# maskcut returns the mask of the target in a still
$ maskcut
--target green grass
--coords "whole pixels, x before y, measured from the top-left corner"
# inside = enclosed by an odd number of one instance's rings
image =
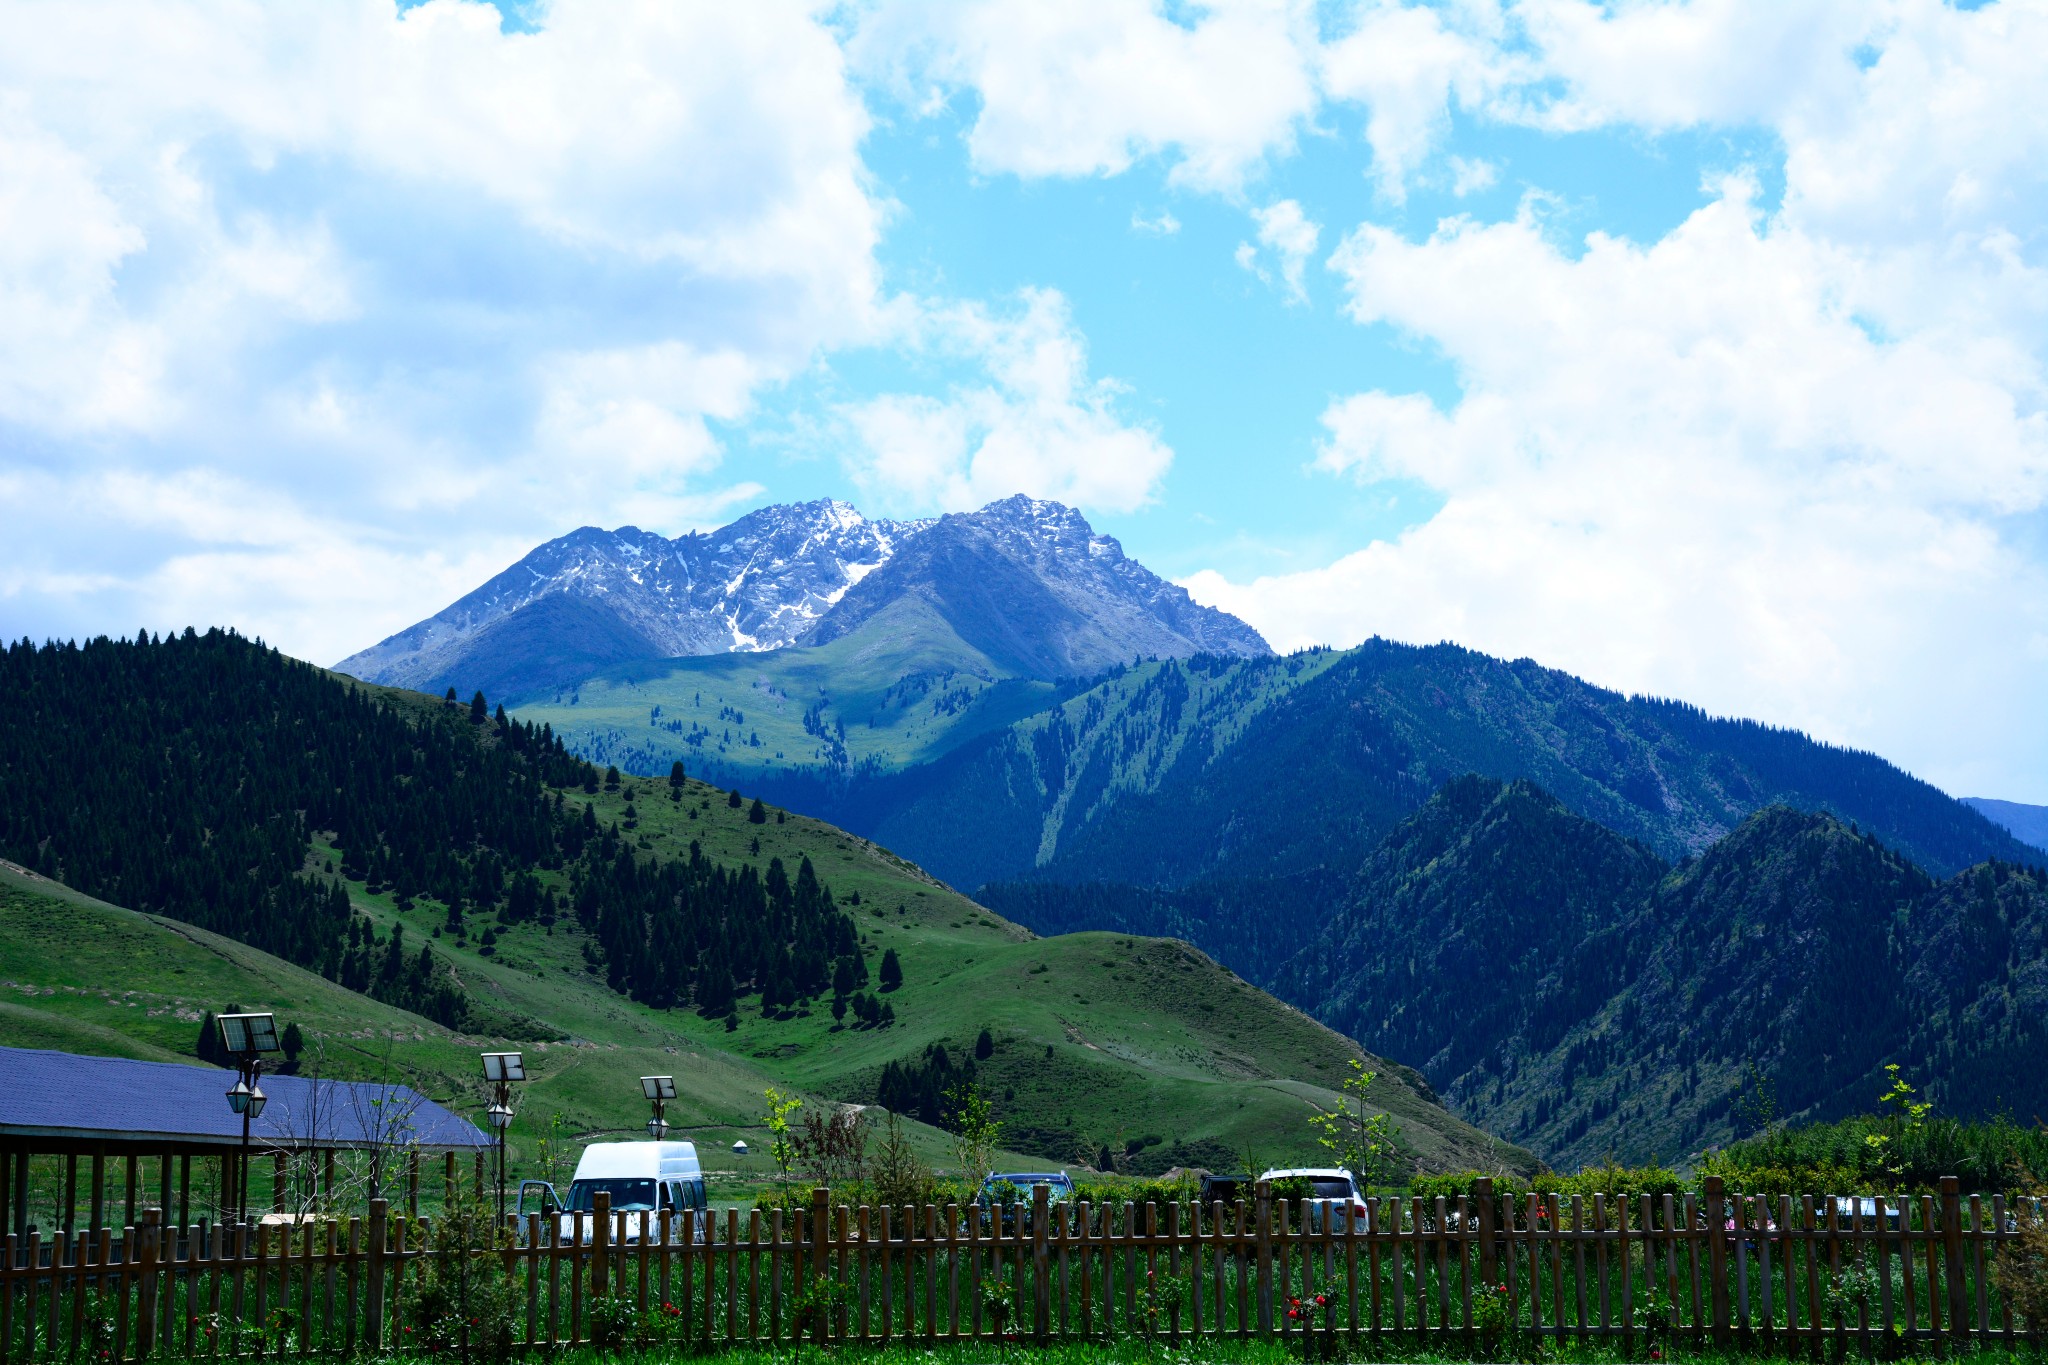
[[[581,1347],[560,1351],[550,1358],[565,1365],[611,1365],[624,1359],[654,1365],[685,1360],[703,1365],[796,1365],[803,1359],[822,1365],[978,1365],[1003,1359],[1026,1365],[1281,1365],[1302,1359],[1299,1349],[1272,1342],[1213,1339],[1154,1345],[1136,1337],[1111,1341],[1000,1345],[990,1341],[943,1344],[842,1345],[820,1348],[807,1344],[799,1357],[788,1348],[732,1350],[701,1354],[664,1348],[609,1350]],[[1416,1342],[1412,1337],[1398,1337],[1377,1345],[1367,1340],[1356,1350],[1341,1346],[1335,1359],[1432,1365],[1488,1359],[1485,1355]],[[1650,1347],[1640,1341],[1632,1354],[1615,1345],[1545,1341],[1538,1359],[1558,1365],[1634,1365],[1651,1362]],[[1658,1347],[1659,1360],[1677,1365],[1750,1365],[1777,1360],[1809,1361],[1811,1357],[1736,1350],[1693,1349],[1668,1343]],[[1988,1349],[1942,1354],[1923,1351],[1886,1357],[1897,1362],[1966,1360],[1976,1365],[2039,1365],[2048,1352],[2025,1349]]]
[[[520,720],[549,723],[573,750],[594,761],[645,773],[662,773],[678,758],[692,771],[738,783],[766,773],[832,766],[832,743],[805,727],[806,712],[817,706],[813,724],[843,738],[845,761],[891,768],[931,760],[974,735],[1010,724],[1055,702],[1059,694],[1053,684],[1013,677],[964,642],[923,603],[906,599],[844,639],[816,648],[682,658],[619,666],[544,698],[529,698],[515,709]],[[683,734],[664,728],[680,721]]]

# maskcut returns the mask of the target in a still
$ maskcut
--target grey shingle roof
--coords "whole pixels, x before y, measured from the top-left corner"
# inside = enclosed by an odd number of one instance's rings
[[[0,1136],[102,1139],[111,1141],[162,1140],[172,1144],[240,1144],[242,1122],[229,1108],[224,1094],[234,1083],[234,1072],[213,1067],[86,1056],[53,1051],[0,1047]],[[252,1143],[262,1146],[362,1147],[384,1142],[436,1149],[470,1149],[490,1146],[490,1138],[474,1124],[404,1086],[266,1075],[259,1082],[269,1102],[252,1127]]]

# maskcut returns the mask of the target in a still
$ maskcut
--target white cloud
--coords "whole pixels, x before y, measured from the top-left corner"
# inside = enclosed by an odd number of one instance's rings
[[[1117,174],[1145,156],[1167,155],[1175,182],[1205,189],[1234,189],[1271,157],[1288,152],[1315,107],[1313,12],[1306,0],[1215,0],[1172,14],[1150,0],[1047,0],[1023,6],[980,0],[934,5],[908,0],[883,0],[862,16],[853,49],[863,68],[895,85],[913,107],[933,111],[952,90],[971,90],[980,104],[967,142],[977,169],[1029,177]]]
[[[1307,258],[1316,251],[1321,231],[1320,225],[1308,219],[1297,201],[1289,199],[1252,211],[1259,243],[1274,252],[1278,259],[1280,275],[1290,303],[1305,303],[1307,299],[1304,275]],[[1255,264],[1255,253],[1245,244],[1240,244],[1236,257],[1238,264],[1268,278]]]
[[[1750,184],[1737,179],[1673,233],[1646,247],[1594,233],[1577,252],[1559,249],[1530,217],[1488,226],[1454,219],[1421,243],[1367,224],[1348,236],[1333,258],[1357,321],[1388,323],[1441,349],[1459,371],[1464,396],[1446,412],[1418,394],[1360,393],[1330,405],[1318,468],[1362,481],[1415,480],[1441,495],[1443,508],[1423,525],[1313,571],[1232,584],[1211,573],[1188,582],[1199,597],[1245,615],[1277,645],[1353,641],[1372,633],[1464,644],[1571,668],[1601,682],[1803,726],[1829,738],[1872,745],[1958,784],[1979,776],[1956,753],[1987,753],[1967,736],[1992,722],[2006,742],[2048,753],[2035,685],[2048,676],[2048,570],[2003,534],[2008,521],[2048,506],[2048,374],[2020,338],[1934,326],[1880,338],[1861,319],[1882,302],[1857,257],[1755,210]]]
[[[1449,159],[1452,176],[1451,192],[1459,198],[1482,192],[1497,183],[1500,169],[1499,164],[1483,159],[1452,155]]]
[[[908,341],[932,352],[968,362],[978,373],[977,381],[956,386],[945,398],[892,393],[849,405],[842,411],[860,447],[848,462],[855,479],[885,504],[905,510],[968,510],[1017,491],[1101,511],[1130,511],[1152,500],[1173,456],[1155,431],[1125,421],[1115,410],[1119,387],[1112,381],[1090,378],[1084,339],[1074,327],[1066,301],[1056,290],[1027,290],[1015,314],[999,315],[975,303],[920,307],[905,323]]]
[[[751,481],[717,481],[716,423],[745,417],[756,394],[880,326],[875,250],[885,213],[859,156],[869,123],[832,32],[805,7],[552,3],[534,32],[505,32],[490,5],[439,0],[399,13],[388,3],[246,5],[232,0],[8,5],[0,51],[0,476],[65,515],[0,545],[0,615],[66,630],[109,628],[171,606],[247,614],[191,618],[263,623],[284,647],[334,658],[449,601],[448,565],[494,570],[536,540],[584,520],[690,518]],[[202,490],[220,515],[201,520],[153,517],[148,498],[101,501],[114,480],[160,490]],[[234,533],[240,523],[299,528],[303,574]],[[363,574],[335,572],[350,546],[364,558]]]
[[[1491,4],[1461,4],[1437,8],[1388,3],[1359,5],[1348,30],[1328,43],[1319,54],[1321,88],[1330,101],[1362,105],[1366,114],[1365,135],[1374,157],[1371,171],[1381,195],[1398,204],[1405,199],[1407,187],[1448,133],[1453,105],[1488,110],[1506,90],[1532,78],[1528,63],[1505,50],[1506,22]]]
[[[1182,224],[1171,212],[1163,210],[1149,218],[1134,212],[1130,224],[1133,230],[1147,235],[1168,236],[1176,234],[1181,230]]]

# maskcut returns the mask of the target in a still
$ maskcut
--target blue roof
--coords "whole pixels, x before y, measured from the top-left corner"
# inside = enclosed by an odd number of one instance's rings
[[[236,1073],[215,1067],[86,1056],[54,1051],[0,1047],[0,1136],[167,1142],[176,1145],[239,1145],[243,1129],[224,1098]],[[304,1148],[354,1148],[389,1144],[441,1150],[489,1147],[491,1139],[473,1123],[402,1085],[266,1075],[259,1082],[268,1102],[250,1129],[253,1145]]]

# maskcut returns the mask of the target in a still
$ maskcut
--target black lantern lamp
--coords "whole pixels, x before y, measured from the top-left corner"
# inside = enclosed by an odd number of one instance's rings
[[[651,1138],[657,1141],[663,1140],[668,1126],[665,1119],[665,1103],[678,1097],[673,1076],[642,1076],[641,1081],[644,1095],[652,1106],[652,1115],[646,1126]]]
[[[526,1081],[522,1054],[518,1052],[492,1052],[481,1054],[486,1080],[493,1088],[493,1100],[486,1113],[495,1138],[496,1207],[498,1222],[502,1225],[505,1215],[506,1136],[515,1111],[510,1106],[511,1084]]]
[[[237,1181],[237,1222],[246,1222],[251,1122],[260,1116],[267,1102],[259,1084],[263,1055],[282,1050],[272,1012],[228,1014],[215,1016],[222,1049],[233,1058],[237,1074],[237,1083],[225,1093],[230,1109],[242,1119],[240,1169]]]

